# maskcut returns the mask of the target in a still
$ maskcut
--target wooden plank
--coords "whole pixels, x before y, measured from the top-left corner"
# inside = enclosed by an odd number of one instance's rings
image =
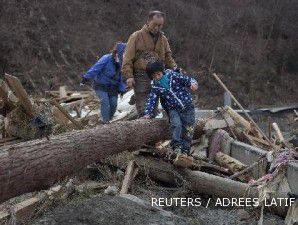
[[[17,204],[14,208],[16,219],[19,222],[30,218],[34,212],[38,207],[42,199],[35,197],[28,199]]]
[[[11,93],[9,93],[9,89],[6,84],[5,81],[1,80],[0,83],[0,98],[3,102],[6,107],[12,109],[14,107],[14,103],[17,102],[16,97]]]
[[[296,116],[296,118],[294,118],[294,121],[298,121],[298,113],[295,109],[294,112]]]
[[[19,139],[16,137],[5,137],[7,138],[0,139],[0,144],[13,141]]]
[[[130,160],[126,169],[125,175],[122,186],[120,193],[121,194],[127,194],[131,184],[135,175],[134,173],[136,168],[136,165],[134,160]]]
[[[6,210],[2,210],[4,211],[0,211],[0,225],[4,225],[9,223],[8,222],[10,215],[8,211]]]
[[[60,86],[59,91],[60,100],[61,99],[63,99],[67,97],[67,95],[66,86]]]
[[[6,87],[5,83],[2,79],[0,82],[0,98],[4,101],[8,101],[8,91]]]
[[[53,114],[54,117],[56,122],[62,125],[68,125],[69,121],[69,120],[58,108],[54,106],[52,110]]]
[[[14,76],[7,74],[4,75],[4,76],[7,83],[9,87],[14,94],[19,100],[26,113],[31,117],[35,117],[34,116],[33,106],[28,95],[26,91],[23,87],[19,79]]]
[[[281,131],[277,123],[273,122],[275,123],[272,123],[272,126],[276,133],[278,139],[281,143],[285,143],[285,140]]]
[[[275,146],[270,140],[264,133],[252,118],[245,110],[241,104],[238,101],[235,97],[226,86],[221,80],[214,72],[213,74],[212,74],[217,81],[218,81],[222,88],[227,92],[240,108],[249,120],[249,124],[250,122],[253,126],[253,127],[257,132],[259,134],[263,137],[271,144],[274,149],[275,147]]]
[[[225,120],[215,119],[209,119],[206,123],[204,129],[205,130],[209,130],[222,129],[222,128],[234,126],[235,123],[234,122],[232,118],[231,117],[227,117]]]
[[[60,103],[64,102],[62,103],[67,103],[80,100],[86,99],[90,97],[91,96],[93,95],[87,94],[74,94],[70,96],[68,96],[65,98],[60,99],[59,101]]]
[[[55,106],[63,113],[65,117],[71,121],[75,126],[78,129],[82,129],[84,128],[81,123],[80,123],[73,118],[69,114],[57,101],[53,100],[50,102]]]
[[[266,146],[267,148],[271,146],[266,140],[260,138],[247,134],[245,135],[248,137],[250,137],[248,138],[254,142],[254,143],[258,143],[262,145],[260,146]]]
[[[37,197],[33,197],[28,199],[27,199],[13,206],[12,210],[15,216],[15,221],[16,219],[17,224],[22,224],[20,223],[24,222],[30,218],[34,212],[38,207],[41,202],[42,199]],[[4,210],[0,212],[0,224],[6,224],[8,223],[11,216],[8,210]]]

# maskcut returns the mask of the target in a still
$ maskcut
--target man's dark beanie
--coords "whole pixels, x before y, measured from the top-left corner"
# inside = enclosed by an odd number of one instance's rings
[[[164,72],[165,68],[165,67],[164,63],[158,60],[157,61],[151,62],[148,63],[146,67],[146,72],[149,78],[152,80],[152,77],[155,72]]]

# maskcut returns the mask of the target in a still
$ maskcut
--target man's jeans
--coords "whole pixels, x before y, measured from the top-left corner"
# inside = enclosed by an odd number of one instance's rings
[[[193,138],[195,119],[194,107],[193,106],[189,106],[189,107],[182,111],[173,110],[169,110],[170,123],[172,135],[172,138],[171,145],[173,149],[180,148],[181,148],[182,152],[189,154],[190,152],[191,146],[191,142]]]
[[[115,92],[104,91],[99,89],[96,89],[95,91],[99,99],[100,99],[101,109],[100,109],[103,121],[104,122],[109,122],[113,117],[115,113],[117,108],[118,94],[115,94]]]

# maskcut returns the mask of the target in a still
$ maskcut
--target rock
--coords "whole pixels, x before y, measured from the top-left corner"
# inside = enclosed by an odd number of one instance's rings
[[[109,186],[105,189],[104,193],[108,195],[114,196],[117,195],[118,191],[118,188],[115,186]]]
[[[276,225],[281,224],[273,218],[271,219],[264,219],[263,224],[264,225]]]
[[[239,218],[241,221],[250,219],[251,217],[249,213],[243,209],[239,209],[237,213],[239,217]]]
[[[151,203],[132,195],[117,196],[103,195],[98,195],[88,199],[82,199],[80,202],[76,201],[69,202],[56,208],[33,223],[35,225],[46,225],[44,224],[58,225],[62,224],[66,225],[81,224],[116,225],[122,224],[128,225],[132,224],[153,225],[180,225],[199,224],[197,223],[190,223],[187,218],[181,217],[176,215],[171,212],[165,213],[163,209],[152,210]]]

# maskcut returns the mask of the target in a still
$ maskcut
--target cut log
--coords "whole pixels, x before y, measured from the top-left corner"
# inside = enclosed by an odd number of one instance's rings
[[[217,163],[221,166],[229,169],[232,173],[236,173],[241,171],[245,169],[247,166],[240,162],[239,160],[235,159],[228,155],[221,152],[217,152],[219,153],[216,153],[215,158],[214,158]],[[241,181],[245,181],[248,182],[250,178],[249,176],[243,175],[239,175],[238,177]]]
[[[224,111],[234,120],[237,125],[241,126],[246,130],[251,130],[251,126],[249,122],[235,111],[230,107],[228,106],[224,108]]]
[[[38,190],[49,187],[62,178],[92,163],[100,160],[107,156],[129,150],[131,151],[139,149],[144,143],[153,142],[157,142],[161,140],[166,140],[170,138],[169,123],[165,120],[140,120],[120,122],[112,124],[100,126],[94,129],[75,131],[51,137],[51,140],[36,140],[3,147],[0,151],[0,202],[24,193]],[[203,129],[204,123],[200,122],[196,127],[194,136],[197,137],[203,133]]]
[[[233,179],[239,177],[239,176],[244,174],[248,172],[249,171],[251,171],[254,167],[258,165],[264,160],[265,156],[263,157],[262,157],[257,161],[252,164],[241,171],[238,172],[229,177],[229,179]]]

